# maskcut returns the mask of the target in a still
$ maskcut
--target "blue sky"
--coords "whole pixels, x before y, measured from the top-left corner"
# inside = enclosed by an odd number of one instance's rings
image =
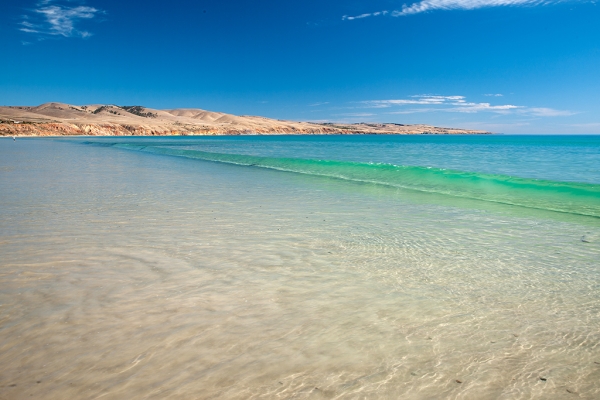
[[[143,105],[154,108],[194,107],[243,115],[261,115],[273,118],[320,121],[422,123],[444,126],[478,128],[507,133],[600,133],[600,6],[594,1],[485,0],[365,1],[268,1],[202,1],[23,0],[3,3],[0,19],[0,40],[4,56],[0,68],[0,105],[35,105],[50,101],[83,104]]]

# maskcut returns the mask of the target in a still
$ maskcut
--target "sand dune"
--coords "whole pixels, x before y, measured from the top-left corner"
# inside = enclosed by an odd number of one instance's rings
[[[319,123],[287,121],[276,120],[257,116],[239,116],[223,113],[191,108],[164,110],[151,109],[141,106],[122,106],[97,104],[81,106],[52,102],[33,107],[25,106],[14,106],[0,107],[0,135],[52,136],[57,135],[205,135],[282,134],[473,134],[483,134],[489,132],[451,128],[443,128],[424,125]]]

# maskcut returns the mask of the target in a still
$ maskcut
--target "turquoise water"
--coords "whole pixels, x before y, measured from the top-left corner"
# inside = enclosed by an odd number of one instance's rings
[[[103,141],[103,145],[153,153],[256,167],[377,184],[470,199],[587,216],[600,217],[600,139],[596,136],[519,136],[481,137],[477,136],[421,137],[400,136],[388,137],[374,136],[360,137],[334,136],[322,138],[306,137],[190,139],[163,140],[159,139]]]
[[[453,135],[443,136],[415,135],[411,136],[290,136],[210,137],[143,138],[117,139],[113,138],[95,139],[96,143],[112,143],[195,150],[213,153],[236,154],[275,158],[296,158],[316,160],[329,160],[425,167],[536,179],[600,184],[600,136],[594,135],[577,136],[507,135]]]
[[[0,397],[67,398],[456,398],[495,399],[598,398],[600,386],[600,136],[388,136],[258,137],[86,138],[0,140]]]

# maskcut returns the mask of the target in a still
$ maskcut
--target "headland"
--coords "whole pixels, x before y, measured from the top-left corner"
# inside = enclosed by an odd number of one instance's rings
[[[162,110],[147,108],[142,106],[90,105],[77,106],[63,103],[52,102],[36,106],[0,106],[0,136],[76,136],[80,135],[99,136],[164,136],[187,135],[254,135],[309,134],[322,135],[337,134],[490,134],[485,131],[431,126],[422,124],[409,125],[392,123],[331,123],[303,122],[273,119],[257,116],[241,116],[192,108]]]

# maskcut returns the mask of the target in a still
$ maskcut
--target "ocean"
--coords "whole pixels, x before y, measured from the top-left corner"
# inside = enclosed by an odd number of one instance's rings
[[[479,135],[475,136],[363,136],[109,137],[0,140],[0,398],[234,398],[531,399],[600,397],[600,136]]]

